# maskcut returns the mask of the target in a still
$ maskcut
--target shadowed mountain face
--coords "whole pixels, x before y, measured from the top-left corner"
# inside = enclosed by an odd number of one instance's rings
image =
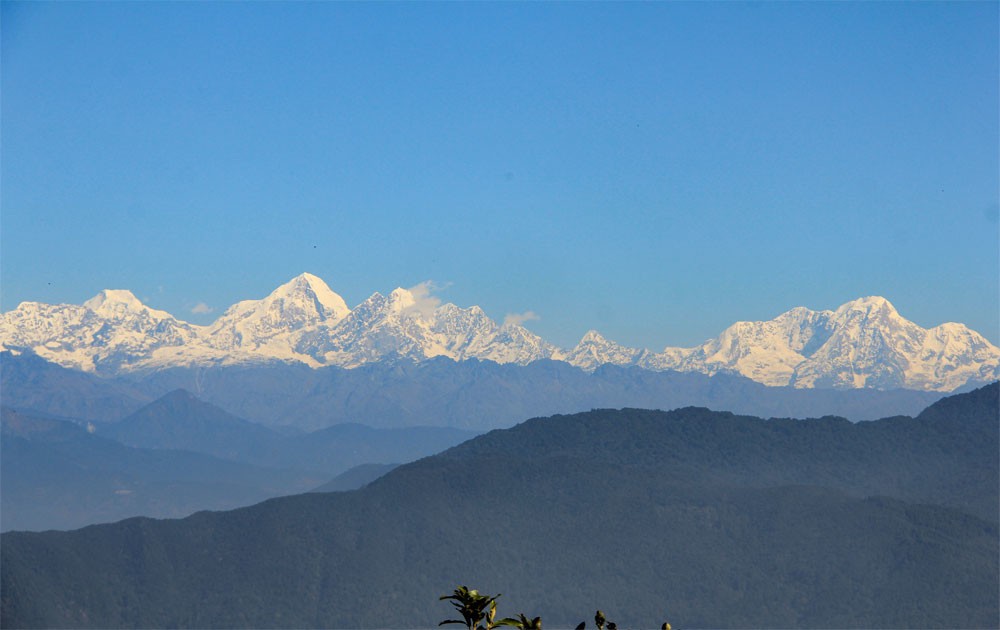
[[[547,625],[572,627],[599,606],[623,626],[655,627],[667,617],[678,627],[994,627],[998,615],[997,434],[998,386],[994,385],[937,403],[919,416],[856,424],[833,418],[805,421],[764,420],[689,408],[667,413],[625,409],[532,420],[506,431],[495,431],[430,458],[400,467],[359,491],[291,496],[227,513],[202,513],[180,521],[133,520],[66,533],[7,533],[2,538],[3,625],[7,626],[186,627],[432,627],[449,613],[437,597],[462,583],[502,594],[501,613],[542,615]]]

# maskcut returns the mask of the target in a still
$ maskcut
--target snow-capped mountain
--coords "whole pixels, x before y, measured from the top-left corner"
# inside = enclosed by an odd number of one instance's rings
[[[176,319],[166,312],[147,307],[128,290],[105,290],[81,305],[51,305],[24,301],[17,309],[0,316],[0,345],[6,348],[28,348],[43,357],[66,366],[84,370],[128,371],[161,351],[185,347],[199,343],[201,328]]]
[[[867,297],[849,302],[832,311],[815,311],[798,306],[769,321],[736,322],[716,338],[694,348],[667,347],[661,352],[624,347],[590,330],[572,350],[561,350],[519,325],[496,323],[479,307],[460,308],[399,287],[386,296],[376,293],[352,309],[318,277],[303,273],[262,299],[237,302],[209,326],[195,326],[147,306],[126,290],[106,290],[81,305],[54,305],[26,302],[0,317],[0,349],[27,350],[67,367],[111,374],[186,365],[235,364],[275,361],[350,368],[398,357],[419,361],[441,356],[456,360],[478,359],[523,365],[539,359],[560,359],[590,372],[603,364],[707,373],[733,372],[772,386],[949,390],[968,384],[1000,379],[1000,349],[960,323],[946,323],[926,330],[902,317],[884,297]]]
[[[105,290],[81,306],[26,303],[0,317],[0,348],[27,349],[49,360],[71,368],[105,373],[157,369],[181,365],[275,362],[302,362],[313,367],[329,365],[351,368],[395,356],[419,361],[442,355],[455,360],[478,359],[521,364],[558,355],[560,350],[518,325],[498,325],[478,307],[463,308],[420,298],[409,290],[397,288],[386,297],[377,292],[353,309],[319,277],[306,273],[286,282],[263,299],[242,301],[229,308],[210,326],[198,326],[176,320],[167,313],[146,307],[127,290]]]
[[[632,365],[643,364],[651,353],[645,350],[630,348],[621,345],[607,339],[595,330],[589,330],[572,350],[567,353],[564,360],[585,370],[593,370],[603,364],[626,365]]]
[[[541,358],[551,358],[557,349],[520,326],[499,326],[477,306],[463,309],[451,304],[429,305],[406,289],[396,288],[388,297],[375,293],[352,311],[336,326],[325,331],[317,330],[303,337],[296,351],[310,356],[321,363],[351,368],[390,356],[400,356],[418,360],[441,356],[459,360],[474,358],[506,363],[525,364]]]
[[[305,273],[280,286],[263,299],[242,301],[228,308],[219,319],[208,327],[202,338],[210,347],[227,352],[245,351],[276,359],[297,360],[312,363],[308,354],[303,354],[296,349],[301,343],[302,338],[313,332],[326,330],[340,322],[351,313],[341,296],[332,291],[323,280],[311,274]]]
[[[1000,350],[980,335],[961,324],[948,323],[926,330],[901,316],[887,299],[880,297],[865,297],[844,304],[834,311],[814,311],[799,306],[769,321],[736,322],[719,336],[695,348],[667,348],[661,353],[648,355],[635,363],[649,369],[669,369],[707,373],[728,372],[741,374],[761,383],[774,386],[893,389],[898,388],[949,391],[969,383],[982,383],[1000,378]]]

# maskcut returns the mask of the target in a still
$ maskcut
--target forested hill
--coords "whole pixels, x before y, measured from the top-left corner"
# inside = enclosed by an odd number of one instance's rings
[[[664,413],[629,409],[535,419],[508,430],[491,432],[436,456],[400,467],[357,492],[298,495],[224,513],[201,513],[176,522],[136,519],[69,532],[11,533],[2,535],[3,627],[433,627],[449,613],[438,597],[461,583],[500,593],[502,614],[542,615],[547,627],[574,626],[600,607],[622,626],[654,627],[667,617],[678,627],[994,627],[998,617],[997,430],[998,386],[994,385],[942,400],[917,417],[852,424],[841,419],[767,420],[693,408]]]

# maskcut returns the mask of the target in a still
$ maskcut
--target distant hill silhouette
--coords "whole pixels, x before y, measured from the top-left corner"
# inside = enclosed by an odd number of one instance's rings
[[[836,414],[854,421],[915,414],[943,396],[935,392],[899,390],[845,390],[768,387],[744,377],[730,374],[707,375],[604,365],[589,373],[563,362],[544,360],[523,366],[482,361],[455,362],[448,359],[431,359],[418,364],[402,358],[348,370],[334,367],[314,369],[301,365],[224,366],[170,369],[112,379],[61,368],[32,355],[3,352],[0,357],[5,405],[26,411],[104,423],[121,420],[145,404],[181,388],[237,417],[268,426],[311,431],[343,423],[358,423],[373,427],[444,426],[480,431],[509,427],[528,417],[625,407],[659,409],[699,406],[765,417],[811,417]]]
[[[477,434],[444,427],[377,429],[348,423],[308,434],[289,436],[241,419],[200,400],[185,390],[176,390],[138,410],[118,423],[90,424],[91,434],[78,424],[53,418],[42,418],[4,408],[3,412],[2,511],[0,522],[3,529],[67,529],[134,516],[181,517],[200,509],[227,509],[256,503],[266,498],[311,490],[335,476],[358,465],[408,461],[442,451]],[[362,485],[375,477],[340,483]]]
[[[228,461],[202,454],[182,451],[130,448],[112,440],[88,433],[83,427],[62,420],[36,418],[4,408],[0,412],[3,434],[0,443],[0,521],[3,530],[20,529],[68,529],[140,515],[177,518],[204,509],[225,509],[252,504],[270,497],[304,491],[315,486],[321,477],[297,471],[281,471]]]
[[[548,627],[573,626],[598,605],[623,626],[651,627],[667,617],[678,627],[994,627],[998,617],[997,384],[936,403],[918,417],[854,424],[835,418],[801,421],[760,419],[693,408],[666,413],[630,409],[533,419],[510,430],[492,432],[437,455],[400,467],[358,491],[291,496],[224,513],[200,513],[177,522],[137,519],[65,533],[9,533],[2,535],[2,620],[4,627],[432,627],[448,613],[436,597],[463,583],[503,594],[504,611],[542,615]]]
[[[186,390],[181,389],[170,392],[116,423],[97,425],[97,432],[132,446],[148,448],[171,448],[203,453],[230,460],[281,469],[293,469],[320,472],[331,477],[361,464],[380,464],[409,461],[439,452],[475,436],[476,432],[445,427],[374,428],[356,423],[345,423],[304,434],[285,435],[259,424],[241,419],[212,404],[204,402]]]

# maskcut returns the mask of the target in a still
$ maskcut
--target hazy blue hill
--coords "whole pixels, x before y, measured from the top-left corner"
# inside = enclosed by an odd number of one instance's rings
[[[475,436],[475,432],[443,427],[374,428],[355,423],[344,423],[305,434],[286,436],[261,425],[238,418],[214,405],[202,401],[186,390],[178,389],[165,395],[117,423],[98,425],[97,432],[128,445],[147,448],[178,449],[203,453],[230,460],[268,467],[321,472],[325,475],[336,475],[358,465],[371,463],[380,464],[409,461],[439,452]]]
[[[996,384],[929,410],[927,417],[856,424],[833,418],[805,421],[769,421],[691,408],[674,412],[602,411],[529,421],[511,430],[491,432],[437,456],[404,465],[356,492],[300,494],[225,513],[202,513],[176,522],[136,519],[64,533],[7,533],[2,537],[3,624],[9,626],[172,627],[431,627],[449,610],[436,598],[461,582],[503,595],[503,611],[544,615],[547,627],[573,626],[599,606],[623,626],[655,627],[666,617],[679,627],[994,627],[999,614],[997,520],[898,496],[935,497],[954,470],[959,479],[974,468],[991,473],[984,480],[967,479],[969,510],[996,503]],[[882,462],[894,448],[904,455]]]
[[[200,509],[228,509],[275,496],[309,491],[336,475],[358,465],[409,461],[439,452],[477,434],[443,427],[376,429],[355,424],[340,425],[309,434],[288,436],[236,417],[179,389],[141,408],[118,423],[93,423],[91,435],[80,425],[56,419],[39,417],[4,409],[2,529],[65,529],[134,516],[183,516]],[[375,477],[357,481],[356,488]]]
[[[938,392],[810,389],[765,386],[740,376],[651,371],[606,365],[589,374],[562,361],[540,361],[524,366],[483,361],[455,362],[441,357],[417,364],[402,358],[349,370],[333,367],[314,370],[302,365],[224,366],[168,369],[149,373],[135,373],[112,379],[66,370],[32,355],[2,354],[5,404],[24,410],[104,422],[118,421],[151,401],[180,388],[240,418],[274,428],[293,427],[307,432],[351,421],[375,427],[446,426],[480,431],[510,426],[527,417],[580,412],[595,408],[633,407],[667,409],[688,406],[701,406],[766,417],[805,417],[834,414],[857,421],[897,415],[913,415],[942,396]]]
[[[834,414],[859,421],[895,415],[914,415],[942,396],[937,392],[805,389],[765,386],[740,376],[652,371],[606,365],[590,374],[560,361],[538,361],[525,366],[479,361],[455,362],[441,357],[417,364],[402,358],[349,370],[332,367],[313,370],[300,366],[242,366],[168,370],[130,377],[133,385],[154,397],[180,387],[241,417],[268,425],[288,425],[310,430],[352,421],[375,427],[448,426],[478,430],[508,427],[528,417],[586,411],[593,408],[633,407],[667,409],[688,406],[702,406],[767,417],[805,417]]]
[[[304,491],[316,486],[322,478],[297,472],[272,470],[218,459],[206,455],[182,451],[135,449],[89,433],[81,427],[64,421],[34,418],[3,408],[2,413],[3,435],[0,444],[0,526],[5,531],[13,529],[68,529],[98,522],[109,522],[136,515],[167,517],[185,516],[201,509],[225,509],[254,503],[270,497]]]
[[[347,470],[328,482],[311,491],[316,492],[338,492],[354,490],[362,487],[383,476],[398,466],[398,464],[363,464]]]
[[[284,439],[281,435],[261,425],[238,418],[214,405],[203,402],[186,390],[179,389],[168,393],[118,422],[100,426],[99,433],[129,446],[148,448],[190,450],[237,461],[260,462],[272,443]]]
[[[0,389],[3,395],[3,405],[10,408],[50,415],[100,422],[119,419],[143,406],[156,397],[146,393],[129,381],[109,379],[59,366],[28,352],[16,355],[4,350],[0,355]]]

